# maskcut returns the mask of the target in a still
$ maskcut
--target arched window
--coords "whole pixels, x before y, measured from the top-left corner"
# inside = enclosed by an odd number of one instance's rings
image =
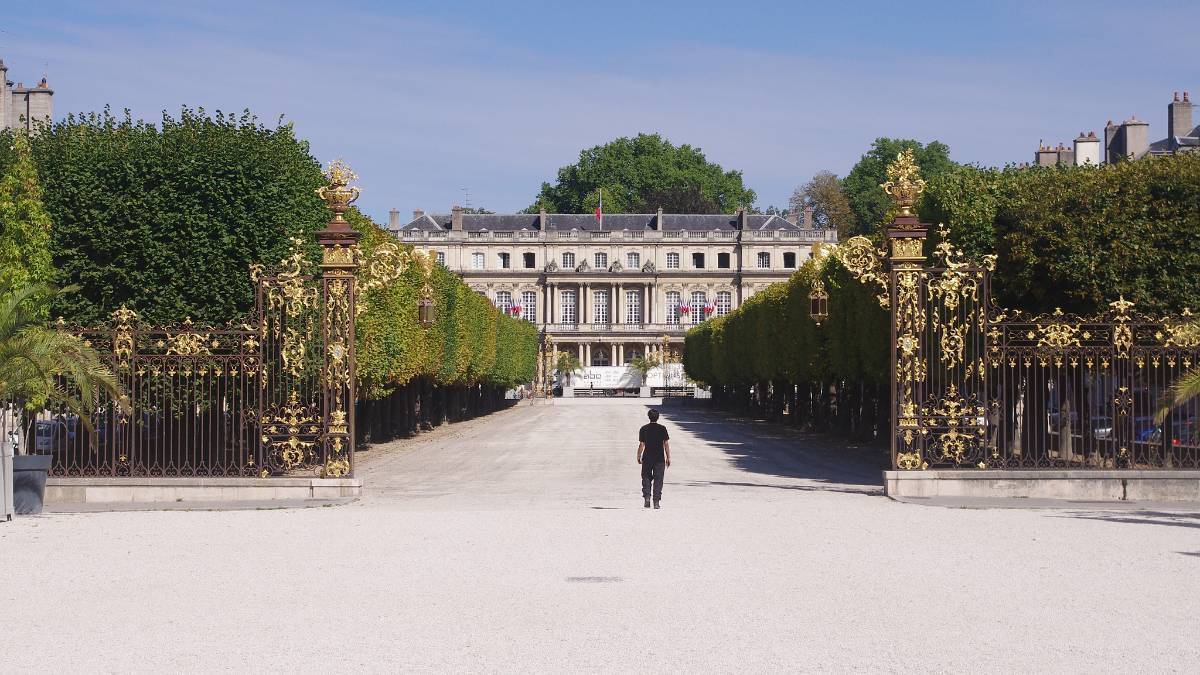
[[[689,312],[692,324],[698,324],[705,320],[706,316],[705,309],[707,302],[705,293],[700,291],[696,291],[691,293],[691,301],[689,307]]]
[[[668,291],[666,294],[666,323],[674,325],[679,324],[680,316],[681,294],[676,291]]]

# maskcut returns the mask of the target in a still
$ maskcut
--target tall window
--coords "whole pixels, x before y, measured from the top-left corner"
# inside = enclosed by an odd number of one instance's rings
[[[593,291],[593,323],[598,324],[605,325],[610,323],[609,300],[609,295],[607,291]]]
[[[536,323],[537,319],[537,293],[533,291],[526,291],[521,293],[521,318],[532,323]]]
[[[627,324],[642,324],[641,307],[641,291],[630,290],[625,292],[626,298],[625,306],[626,308],[626,318],[625,320]]]
[[[666,267],[669,269],[680,269],[680,253],[666,253]]]
[[[535,254],[531,252],[524,252],[523,255],[523,260],[524,268],[529,269],[535,268]]]
[[[627,261],[626,266],[631,269],[635,270],[640,268],[640,254],[636,252],[627,252]]]
[[[504,291],[500,291],[496,293],[495,305],[503,314],[511,314],[512,304],[512,296],[510,292]]]
[[[698,324],[704,321],[706,317],[704,310],[707,302],[705,293],[697,291],[691,294],[691,301],[689,307],[689,313],[692,324]]]
[[[502,252],[497,255],[500,269],[509,269],[511,266],[511,254],[506,252]]]
[[[575,254],[571,252],[564,252],[562,255],[562,265],[563,269],[568,270],[574,269],[576,265],[575,260]]]
[[[485,262],[485,257],[484,253],[480,252],[472,253],[472,269],[483,269]]]
[[[605,270],[608,266],[608,257],[607,253],[598,252],[594,254],[595,269],[600,270]]]
[[[720,317],[728,314],[731,310],[732,293],[728,291],[721,291],[717,293],[715,312],[716,316]]]
[[[562,291],[560,295],[561,317],[562,324],[574,325],[578,323],[577,306],[576,302],[577,298],[575,291]]]
[[[718,268],[727,269],[731,267],[730,260],[730,253],[718,253]]]
[[[681,294],[676,291],[668,291],[666,294],[666,323],[674,325],[679,323],[680,315]]]
[[[770,268],[771,264],[769,252],[759,252],[757,258],[758,264],[758,268],[763,269]]]
[[[436,254],[436,262],[440,265],[444,267],[445,265],[445,253],[439,250]]]
[[[693,253],[693,268],[698,269],[705,269],[705,257],[704,253]]]
[[[783,255],[783,266],[786,268],[796,268],[796,252],[785,252]]]

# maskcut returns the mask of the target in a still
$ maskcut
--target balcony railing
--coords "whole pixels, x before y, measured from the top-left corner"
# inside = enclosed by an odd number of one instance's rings
[[[648,241],[679,240],[694,241],[731,241],[737,238],[737,232],[729,230],[699,231],[616,230],[612,231],[553,231],[549,232],[531,231],[505,231],[459,232],[449,231],[403,230],[396,233],[402,240],[409,241],[457,239],[468,239],[474,241],[500,241],[518,239],[524,240],[563,241],[639,240]],[[743,241],[788,241],[837,243],[837,230],[819,229],[750,231],[742,232]]]
[[[641,332],[650,334],[677,333],[684,332],[694,324],[640,323],[573,324],[563,323],[552,323],[543,325],[545,331],[552,334],[565,333],[598,332]]]

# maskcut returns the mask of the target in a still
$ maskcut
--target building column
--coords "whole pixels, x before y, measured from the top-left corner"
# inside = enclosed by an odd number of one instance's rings
[[[622,290],[622,284],[618,283],[615,286],[614,298],[613,299],[614,314],[612,324],[620,324],[625,323],[623,319],[621,311]]]
[[[617,346],[617,365],[624,365],[625,359],[624,347],[624,343],[619,343]]]
[[[542,320],[543,324],[547,324],[552,323],[550,316],[550,299],[553,293],[551,284],[548,283],[543,286],[543,295]]]
[[[592,356],[591,351],[592,347],[591,343],[584,344],[584,366],[587,367],[591,365],[592,361]]]
[[[579,321],[580,324],[591,324],[592,322],[588,313],[589,297],[589,284],[582,282],[579,286],[579,297],[578,301]]]
[[[578,352],[578,357],[582,365],[587,365],[584,363],[585,349],[583,343],[579,343],[577,346]]]

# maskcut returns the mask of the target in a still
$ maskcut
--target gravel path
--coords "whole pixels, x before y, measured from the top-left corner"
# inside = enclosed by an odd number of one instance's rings
[[[641,509],[634,440],[646,408],[640,401],[577,401],[525,406],[364,453],[360,468],[369,493],[358,503],[331,508],[265,511],[54,514],[0,524],[0,559],[9,573],[0,585],[0,671],[481,671],[496,672],[1017,671],[1085,672],[1194,671],[1200,652],[1195,635],[1200,615],[1200,513],[950,509],[892,502],[882,496],[873,455],[759,425],[725,421],[694,409],[663,408],[674,448],[661,511]]]

